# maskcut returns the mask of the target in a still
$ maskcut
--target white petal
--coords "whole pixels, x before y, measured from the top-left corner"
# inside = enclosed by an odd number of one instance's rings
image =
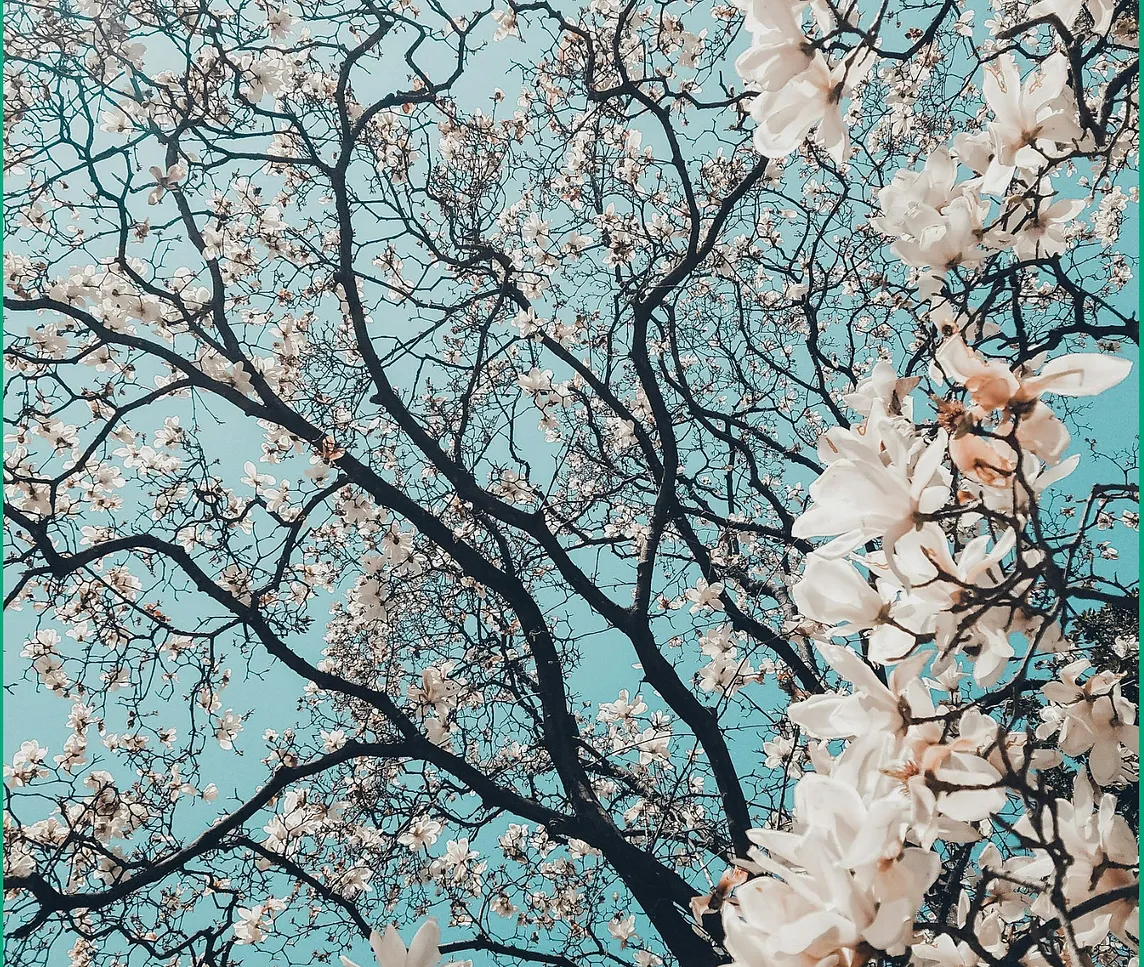
[[[855,568],[845,560],[825,558],[812,552],[807,558],[802,578],[793,590],[794,599],[801,613],[806,617],[829,624],[846,623],[864,628],[875,624],[883,605],[880,595],[864,581]]]
[[[440,932],[436,919],[430,916],[417,932],[410,944],[406,967],[437,967],[440,957],[438,946],[440,939]]]
[[[405,946],[394,926],[389,924],[383,937],[376,929],[371,932],[370,943],[379,967],[406,967],[407,954]]]
[[[941,813],[953,819],[968,822],[975,822],[988,818],[991,814],[999,811],[1005,805],[1006,795],[1002,789],[987,789],[983,790],[967,789],[942,795],[937,808]]]
[[[1031,382],[1038,392],[1052,392],[1060,395],[1077,396],[1095,395],[1116,385],[1126,378],[1132,367],[1131,361],[1111,355],[1083,353],[1067,355],[1051,360]]]
[[[847,738],[862,734],[870,725],[870,718],[862,709],[859,702],[851,696],[844,696],[834,692],[828,692],[791,705],[788,710],[788,719],[809,734],[819,739]]]
[[[928,447],[918,460],[913,471],[910,492],[911,498],[916,502],[930,485],[943,461],[948,440],[948,435],[944,430],[940,430],[935,439]]]
[[[1036,477],[1033,484],[1035,490],[1038,494],[1054,483],[1070,475],[1080,463],[1079,453],[1074,455]]]
[[[985,367],[983,360],[968,346],[960,334],[956,333],[943,342],[936,354],[936,361],[944,373],[959,384],[964,384],[967,379],[980,373]]]
[[[807,773],[798,783],[795,790],[795,810],[799,823],[810,829],[838,827],[840,821],[847,824],[857,824],[864,816],[866,808],[861,798],[855,790],[832,778],[814,773]]]
[[[863,932],[863,937],[871,945],[881,950],[888,950],[902,945],[904,939],[910,932],[915,913],[908,901],[903,898],[881,903],[876,918]]]

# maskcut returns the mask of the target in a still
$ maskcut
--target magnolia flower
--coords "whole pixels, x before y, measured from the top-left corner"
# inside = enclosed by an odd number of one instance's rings
[[[516,14],[512,9],[492,10],[492,17],[497,26],[493,36],[494,42],[499,42],[511,36],[520,37]]]
[[[233,749],[233,741],[243,729],[242,717],[228,708],[218,719],[215,731],[215,736],[221,748],[228,750]]]
[[[705,692],[717,691],[725,695],[732,695],[749,682],[759,680],[759,675],[746,659],[738,657],[736,647],[713,657],[709,663],[699,670],[698,683],[701,690]]]
[[[1096,802],[1093,790],[1083,771],[1076,776],[1072,801],[1057,800],[1058,831],[1061,841],[1072,860],[1065,880],[1065,894],[1074,905],[1095,896],[1137,884],[1138,849],[1132,830],[1125,818],[1117,814],[1115,797],[1106,793]],[[1075,925],[1085,944],[1098,943],[1108,930],[1124,940],[1139,939],[1138,905],[1133,895],[1094,911]]]
[[[872,226],[884,234],[897,239],[892,247],[896,255],[909,265],[941,274],[956,266],[976,266],[984,260],[983,241],[994,243],[993,235],[984,230],[990,205],[979,196],[978,181],[957,183],[957,161],[947,148],[940,148],[930,153],[922,171],[901,170],[895,174],[889,185],[879,190],[878,199],[882,214],[870,220]],[[932,281],[922,283],[922,288],[934,288]]]
[[[828,558],[812,552],[807,557],[801,580],[793,588],[793,597],[801,615],[832,625],[848,626],[854,630],[873,628],[887,613],[887,601],[845,560]]]
[[[968,824],[981,821],[1002,809],[1007,799],[1000,772],[978,753],[995,740],[996,723],[975,709],[969,709],[959,719],[960,737],[943,742],[943,724],[932,721],[913,726],[908,732],[905,744],[906,756],[904,765],[892,774],[901,781],[909,802],[910,825],[923,847],[928,848],[936,838],[957,841],[971,841],[978,836]]]
[[[552,389],[551,378],[553,374],[551,370],[541,370],[534,366],[529,372],[518,377],[517,383],[524,392],[534,396],[538,394],[547,392]]]
[[[1087,752],[1093,777],[1099,785],[1107,785],[1120,775],[1122,766],[1121,745],[1133,753],[1138,752],[1138,729],[1135,725],[1135,708],[1121,693],[1120,676],[1104,671],[1091,676],[1082,684],[1077,680],[1090,666],[1088,660],[1082,659],[1069,665],[1060,672],[1060,680],[1047,683],[1041,688],[1045,698],[1058,705],[1058,710],[1046,709],[1043,717],[1047,721],[1037,729],[1037,738],[1045,739],[1059,730],[1058,742],[1062,753],[1074,757]]]
[[[276,9],[272,8],[268,9],[266,26],[269,37],[273,40],[283,40],[289,33],[295,19],[287,8],[283,7]]]
[[[1022,415],[1016,431],[1017,439],[1025,451],[1039,457],[1052,466],[1060,463],[1071,442],[1071,436],[1065,424],[1055,415],[1050,407],[1038,400]]]
[[[452,871],[452,880],[457,881],[463,879],[475,860],[480,855],[478,851],[471,849],[468,838],[461,838],[457,840],[451,840],[447,842],[445,855],[438,860],[444,868]],[[475,864],[483,870],[483,864]]]
[[[751,102],[749,113],[758,123],[754,137],[755,150],[769,158],[784,157],[797,149],[816,127],[818,140],[835,163],[841,164],[849,154],[849,135],[843,119],[841,102],[868,73],[876,58],[867,48],[858,48],[838,64],[831,66],[821,54],[811,57],[805,71],[775,90],[766,90]]]
[[[889,777],[900,783],[899,809],[918,842],[927,850],[936,838],[965,842],[978,836],[969,823],[981,820],[1000,810],[1006,801],[999,770],[980,754],[996,744],[996,723],[972,708],[961,714],[958,737],[948,740],[931,697],[931,686],[919,678],[932,653],[916,654],[896,667],[885,685],[851,649],[818,644],[823,657],[853,687],[850,695],[828,692],[791,705],[789,719],[815,738],[853,740],[838,761],[815,764],[819,772],[826,771],[859,787],[872,775]]]
[[[802,15],[808,5],[804,0],[754,0],[744,6],[747,26],[752,35],[752,46],[737,58],[735,66],[740,76],[765,91],[777,91],[808,69],[815,58],[821,58],[802,31]]]
[[[971,601],[975,589],[986,590],[998,584],[1003,576],[998,566],[1016,546],[1016,533],[1011,529],[1006,529],[995,540],[990,534],[982,534],[968,541],[954,557],[949,540],[939,526],[929,524],[917,531],[913,540],[901,548],[904,563],[917,578],[913,592],[918,598],[929,602],[934,611],[954,610],[964,601]],[[907,559],[906,551],[912,552]]]
[[[802,20],[807,0],[749,0],[741,5],[746,13],[746,24],[752,35],[752,44],[735,62],[740,77],[763,92],[749,105],[749,113],[759,123],[753,140],[758,151],[769,158],[784,157],[798,148],[810,132],[817,127],[819,141],[836,163],[842,163],[849,153],[849,137],[842,117],[841,101],[866,77],[876,58],[866,45],[854,49],[837,64],[831,64],[802,31]],[[834,18],[825,4],[815,3],[811,6],[820,31],[825,37],[834,29]]]
[[[237,914],[238,918],[233,927],[235,938],[235,943],[240,945],[255,944],[263,940],[269,929],[265,918],[265,910],[261,905],[253,908],[237,908]]]
[[[948,475],[940,465],[948,444],[945,432],[939,431],[936,439],[915,455],[895,433],[889,432],[881,436],[881,444],[887,447],[888,464],[874,448],[835,460],[808,488],[813,504],[793,523],[793,536],[804,538],[834,536],[834,540],[818,550],[826,557],[842,556],[870,540],[881,539],[890,567],[894,567],[892,553],[895,542],[920,523],[923,515],[935,512],[945,503],[948,495]],[[873,416],[868,423],[867,437],[872,424],[877,430],[877,421]]]
[[[1069,63],[1064,53],[1056,52],[1047,58],[1022,82],[1017,66],[1011,54],[1003,54],[986,67],[983,85],[984,97],[995,118],[989,125],[995,152],[993,161],[984,176],[983,189],[991,193],[1004,193],[1016,168],[1035,170],[1056,151],[1056,145],[1074,142],[1082,137],[1083,132],[1076,121],[1076,107],[1068,81]]]
[[[697,580],[696,587],[687,589],[685,593],[685,598],[693,603],[689,613],[695,614],[704,608],[721,611],[725,609],[720,598],[725,586],[720,582],[709,583],[701,577]]]
[[[911,950],[913,961],[922,964],[934,964],[938,967],[976,967],[983,962],[968,942],[955,940],[947,934],[940,934],[930,944],[915,944]]]
[[[631,720],[647,710],[647,706],[638,694],[634,700],[630,700],[628,690],[624,689],[619,691],[617,701],[610,703],[600,703],[600,709],[598,715],[598,721],[611,722]]]
[[[985,251],[981,245],[984,235],[984,223],[989,210],[988,203],[982,201],[975,191],[967,190],[951,199],[941,210],[927,210],[919,207],[905,227],[909,233],[893,244],[893,251],[906,263],[917,268],[931,270],[940,274],[960,266],[973,267],[980,265],[984,259]]]
[[[421,683],[407,686],[407,694],[411,702],[423,709],[431,709],[440,717],[447,717],[456,705],[462,686],[450,677],[453,667],[451,662],[445,662],[440,665],[428,666],[421,671]]]
[[[637,935],[635,928],[636,917],[632,914],[626,917],[616,914],[608,924],[608,929],[611,936],[620,942],[621,948],[626,947],[629,941]]]
[[[848,562],[812,553],[807,559],[802,578],[792,591],[801,615],[833,626],[823,634],[848,636],[860,631],[869,631],[867,638],[868,657],[878,664],[890,664],[901,660],[912,652],[919,636],[926,634],[934,623],[932,615],[927,608],[920,608],[917,598],[892,579],[890,569],[875,561],[880,555],[868,555],[862,562],[874,573],[876,567],[887,574],[876,578],[873,589]]]
[[[959,424],[949,441],[949,455],[960,472],[987,487],[1004,488],[1009,485],[1018,466],[1018,457],[1012,447],[1003,440],[979,435],[976,431],[976,423],[970,418]]]
[[[440,960],[439,944],[440,932],[436,919],[429,916],[416,932],[407,950],[394,925],[388,925],[384,936],[375,929],[370,933],[370,942],[378,967],[438,967]],[[356,963],[343,955],[339,958],[344,967],[359,967]]]
[[[880,359],[874,366],[869,376],[859,381],[852,392],[843,398],[846,405],[866,418],[870,417],[879,403],[888,415],[900,415],[911,421],[913,417],[913,402],[910,395],[920,382],[920,377],[900,378],[891,363]]]
[[[412,821],[407,831],[398,836],[398,842],[415,852],[435,843],[443,829],[443,825],[438,821],[428,816],[419,816]]]
[[[396,524],[392,524],[380,543],[382,553],[387,563],[392,567],[397,567],[403,564],[412,556],[413,548],[414,532],[401,532]]]
[[[109,133],[126,135],[134,132],[134,126],[131,117],[118,107],[101,113],[101,119],[100,130]]]
[[[750,858],[766,873],[736,889],[736,902],[724,907],[725,944],[736,965],[748,967],[800,967],[807,964],[850,963],[859,949],[872,948],[895,955],[903,953],[913,933],[913,921],[940,869],[939,856],[927,850],[904,846],[905,827],[899,799],[882,795],[863,796],[851,783],[823,775],[807,774],[795,788],[795,831],[751,830],[748,835],[763,850],[751,849]]]
[[[1099,35],[1107,34],[1111,26],[1116,4],[1111,0],[1038,0],[1028,10],[1029,20],[1049,16],[1056,16],[1066,28],[1074,29],[1081,10],[1086,8],[1093,21],[1092,31]]]
[[[918,535],[915,555],[909,558],[909,565],[916,578],[913,596],[918,611],[924,611],[934,619],[924,629],[932,634],[939,653],[933,671],[940,673],[951,666],[956,651],[971,655],[974,678],[983,685],[998,680],[1014,652],[1010,637],[1016,629],[1013,616],[1006,606],[982,607],[979,602],[994,587],[1002,582],[1005,576],[1001,564],[1015,547],[1016,535],[1011,529],[1002,533],[989,549],[990,535],[981,535],[969,541],[954,558],[946,537],[937,527],[926,527]],[[1018,597],[1028,584],[1011,587],[1010,593]],[[1031,566],[1036,563],[1030,556],[1024,562]]]
[[[157,185],[152,189],[147,198],[147,204],[152,205],[157,204],[166,192],[180,182],[186,175],[186,169],[181,163],[174,163],[165,172],[157,166],[151,166],[149,170]]]
[[[1120,383],[1131,370],[1131,362],[1122,358],[1103,354],[1083,353],[1062,356],[1045,363],[1035,374],[1037,359],[1013,369],[999,359],[987,359],[969,347],[959,333],[947,339],[938,350],[936,358],[943,372],[956,383],[967,389],[976,408],[966,415],[976,423],[994,410],[1005,410],[1017,418],[1016,436],[1023,449],[1055,465],[1070,442],[1067,430],[1040,398],[1044,392],[1076,397],[1096,395]],[[991,462],[1000,474],[1012,473],[1012,469],[1002,470],[1016,459],[1013,451],[992,441],[993,446],[977,444],[973,450],[965,442],[951,443],[951,455],[961,468],[990,486],[989,475],[976,472],[973,467]],[[956,440],[963,441],[966,433],[954,434]]]
[[[916,227],[923,227],[935,215],[939,215],[953,199],[966,190],[965,186],[955,191],[958,163],[948,149],[940,148],[929,153],[922,171],[898,170],[888,185],[876,192],[883,215],[870,219],[870,224],[886,235],[914,235]]]
[[[35,740],[23,741],[19,750],[13,756],[12,765],[4,765],[4,777],[12,782],[12,786],[24,786],[37,779],[45,777],[49,774],[49,770],[43,766],[43,762],[47,755],[49,749],[43,747]]]
[[[1070,861],[1064,878],[1063,891],[1066,902],[1071,907],[1116,890],[1135,887],[1138,881],[1136,871],[1138,856],[1136,841],[1128,822],[1116,812],[1116,799],[1107,793],[1096,803],[1093,789],[1084,773],[1080,771],[1075,778],[1072,801],[1057,798],[1054,809],[1046,804],[1036,825],[1027,813],[1014,825],[1014,832],[1032,842],[1059,842]],[[1073,920],[1072,927],[1081,946],[1094,946],[1103,941],[1111,931],[1123,940],[1134,943],[1138,940],[1138,906],[1135,889],[1129,895],[1115,902],[1101,905],[1088,914]],[[1026,881],[1053,876],[1054,861],[1047,851],[1039,849],[1018,871]],[[1032,905],[1032,912],[1047,919],[1055,915],[1051,898],[1042,893]]]
[[[1035,203],[1030,200],[1020,199],[1008,209],[1002,222],[1003,230],[1012,235],[1011,247],[1019,259],[1026,260],[1048,258],[1065,252],[1068,246],[1068,234],[1071,227],[1076,225],[1077,216],[1085,209],[1084,199],[1064,199],[1048,205],[1046,198],[1041,198]]]
[[[851,693],[825,692],[792,704],[788,711],[788,718],[809,734],[820,739],[850,738],[873,733],[904,734],[907,724],[906,714],[922,717],[935,714],[928,687],[918,678],[931,653],[918,654],[898,665],[890,675],[888,684],[884,684],[867,664],[850,648],[817,642],[818,650],[834,670],[854,687]]]
[[[672,737],[670,732],[653,726],[642,731],[636,736],[635,745],[639,753],[639,763],[644,766],[662,762],[670,762],[670,745]]]

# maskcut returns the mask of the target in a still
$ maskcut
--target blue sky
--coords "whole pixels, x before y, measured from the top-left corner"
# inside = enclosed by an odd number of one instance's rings
[[[235,676],[223,703],[243,712],[252,710],[237,744],[246,753],[243,759],[213,748],[202,759],[221,790],[220,802],[230,794],[247,795],[263,773],[257,761],[265,752],[260,736],[265,728],[281,730],[294,722],[303,683],[291,673],[264,662],[254,668],[258,675],[246,675],[243,659],[235,652],[232,657]],[[8,760],[24,739],[36,736],[56,754],[68,732],[64,723],[69,703],[24,686],[5,693],[4,755]],[[615,647],[617,636],[602,627],[584,646],[584,662],[570,677],[573,688],[597,702],[613,699],[622,687],[636,693],[641,678],[629,647]],[[458,97],[467,108],[488,107],[492,87],[503,87],[511,104],[518,94],[518,81],[504,69],[506,54],[525,60],[528,48],[514,40],[506,47],[491,47],[474,59],[469,81],[458,89]],[[1089,414],[1096,436],[1125,445],[1138,430],[1138,390],[1133,379],[1093,402]],[[258,454],[263,437],[257,426],[231,420],[211,426],[209,414],[197,414],[205,422],[201,440],[206,447],[232,459],[235,453]],[[22,676],[26,663],[18,654],[21,642],[39,622],[27,609],[5,615],[4,681],[10,683]],[[164,607],[176,622],[192,624],[198,619],[202,599],[165,589],[155,589]],[[183,811],[176,830],[190,837],[213,819],[214,807],[199,803]],[[733,738],[733,751],[746,757],[757,755],[762,731],[748,730]],[[1133,575],[1139,565],[1135,541],[1123,537],[1117,543],[1122,555],[1118,567]],[[1082,468],[1061,490],[1079,492],[1100,472],[1096,463],[1082,463]],[[600,623],[584,610],[569,609],[565,619],[586,630]],[[275,958],[256,949],[247,949],[243,960],[254,967],[271,967]],[[779,694],[771,683],[756,692],[754,700],[765,707],[778,704]],[[699,664],[693,636],[689,634],[681,662],[696,669]],[[363,965],[370,961],[369,951],[363,942],[345,952]],[[313,605],[313,613],[320,619],[332,599],[323,593]],[[1137,292],[1135,284],[1120,293],[1124,306],[1136,306]],[[318,632],[302,646],[314,658],[322,643]],[[133,423],[135,429],[153,434],[161,419]],[[191,412],[175,403],[165,415],[180,415],[189,423]],[[67,962],[62,944],[50,967]],[[680,616],[680,634],[692,626],[684,611]],[[111,732],[123,728],[111,715],[107,726]],[[279,476],[292,474],[280,468],[268,468]],[[388,79],[380,75],[375,81],[382,89]],[[403,373],[397,372],[394,382],[401,386]],[[473,955],[478,967],[483,963],[479,955]],[[402,923],[408,940],[409,923]]]

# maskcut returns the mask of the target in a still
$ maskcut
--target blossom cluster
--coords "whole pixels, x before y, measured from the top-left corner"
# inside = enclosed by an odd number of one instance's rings
[[[1136,758],[1135,583],[1117,554],[1138,524],[1128,427],[1088,418],[1123,399],[1136,320],[1124,306],[1134,266],[1117,237],[1133,217],[1137,98],[1135,19],[1124,0],[979,0],[933,4],[781,0],[459,4],[437,0],[262,0],[204,5],[175,0],[80,0],[61,6],[16,1],[5,13],[5,534],[9,709],[4,850],[9,959],[98,967],[144,962],[361,962],[367,938],[381,967],[431,967],[462,950],[493,964],[856,967],[875,961],[947,967],[1109,967],[1131,957]],[[701,882],[735,861],[706,898]]]
[[[1053,615],[1030,604],[1042,561],[1022,544],[1039,495],[1052,473],[1036,453],[1036,430],[1023,442],[1019,427],[1045,403],[1002,402],[1017,425],[1005,432],[1015,459],[962,469],[957,439],[941,426],[914,423],[910,386],[884,364],[858,386],[850,404],[865,411],[863,422],[829,432],[822,443],[827,470],[810,488],[812,504],[796,524],[808,536],[838,535],[810,555],[793,595],[820,655],[848,687],[792,703],[788,719],[815,741],[809,749],[813,768],[795,784],[793,826],[751,832],[756,846],[743,866],[758,874],[737,890],[737,903],[725,909],[728,946],[738,964],[757,965],[839,957],[845,963],[872,949],[896,956],[912,949],[916,962],[950,963],[942,941],[926,942],[916,923],[943,865],[938,846],[967,845],[983,878],[958,898],[961,929],[971,907],[990,955],[1000,957],[1028,930],[1067,916],[1069,943],[1091,949],[1113,938],[1136,941],[1136,850],[1133,835],[1109,791],[1137,778],[1138,733],[1134,706],[1122,696],[1117,675],[1101,671],[1080,682],[1090,664],[1081,658],[1048,682],[1030,677],[1043,656],[1068,655],[1072,648]],[[1033,734],[990,717],[987,687],[1041,687],[1044,723]],[[1104,387],[1105,363],[1116,379],[1125,374],[1113,359],[1072,355],[1049,364],[1067,389]],[[1037,775],[1060,765],[1067,757],[1084,761],[1070,799],[1046,799]],[[1007,367],[990,374],[1019,385]],[[860,651],[835,641],[860,638]],[[982,963],[967,947],[964,963]]]
[[[1064,629],[1068,592],[1042,530],[1048,488],[1073,474],[1081,460],[1054,409],[1056,399],[1102,394],[1128,377],[1130,361],[1107,353],[1024,354],[1015,363],[974,347],[1001,333],[985,314],[953,309],[953,284],[971,285],[991,253],[1030,263],[1065,253],[1086,200],[1054,197],[1051,169],[1093,141],[1080,124],[1067,55],[1057,50],[1022,78],[1012,54],[1002,53],[985,68],[986,129],[931,152],[922,171],[901,171],[877,194],[881,212],[870,224],[890,240],[920,298],[930,303],[929,366],[905,377],[880,359],[844,400],[857,419],[822,434],[817,449],[825,469],[809,486],[810,503],[792,526],[796,537],[831,540],[810,552],[792,592],[798,614],[790,630],[808,639],[840,684],[790,705],[787,719],[808,741],[809,771],[796,773],[792,813],[750,833],[752,848],[729,881],[735,897],[722,907],[727,949],[741,967],[863,963],[875,956],[908,957],[917,965],[1039,964],[1047,944],[1072,963],[1137,946],[1137,844],[1115,794],[1139,779],[1136,707],[1123,695],[1120,673],[1093,667]],[[743,78],[758,86],[756,147],[765,154],[789,154],[818,123],[820,141],[841,163],[847,150],[837,99],[850,88],[833,78],[829,114],[805,101],[780,115],[773,91],[794,99],[803,70],[828,77],[828,60],[800,31],[801,5],[756,2],[746,8],[753,46],[737,62]],[[1075,20],[1078,11],[1039,4],[1030,11]],[[1072,774],[1070,796],[1049,779]],[[917,397],[924,378],[935,390],[928,403]],[[940,911],[930,889],[945,876]],[[1109,16],[1097,10],[1096,29],[1109,29]],[[1037,714],[1016,711],[1028,699]],[[973,177],[958,181],[960,163]]]

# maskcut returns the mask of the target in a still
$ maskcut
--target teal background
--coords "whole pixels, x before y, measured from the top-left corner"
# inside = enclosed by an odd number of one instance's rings
[[[188,837],[205,828],[226,799],[247,797],[263,774],[261,733],[268,728],[281,730],[296,721],[295,708],[303,683],[289,671],[257,660],[248,668],[237,652],[233,656],[234,678],[224,697],[224,706],[251,713],[235,746],[244,752],[243,759],[217,749],[207,749],[202,760],[221,791],[217,805],[184,800],[177,828]],[[26,662],[18,656],[24,638],[38,626],[55,627],[62,635],[66,629],[47,616],[40,619],[28,609],[7,612],[4,621],[4,755],[7,762],[25,739],[36,737],[55,755],[69,732],[64,723],[70,704],[23,684],[12,687],[24,674]],[[570,678],[573,690],[597,702],[614,699],[619,690],[640,691],[640,672],[632,667],[635,655],[602,630],[585,645],[583,662]],[[1139,391],[1135,378],[1096,399],[1085,413],[1100,446],[1127,447],[1139,427]],[[470,98],[470,107],[486,106],[492,86],[503,86],[510,102],[516,95],[516,84],[505,71],[505,45],[512,45],[512,56],[525,58],[528,48],[513,39],[478,54],[470,70],[472,81],[458,88],[458,99]],[[229,454],[246,450],[257,455],[263,437],[257,427],[230,420],[216,425],[200,438],[205,447]],[[744,757],[757,756],[762,739],[771,737],[770,727],[758,716],[734,733],[733,752]],[[1138,543],[1119,528],[1110,533],[1122,555],[1113,567],[1119,574],[1136,576],[1139,566]],[[1077,472],[1056,491],[1060,494],[1080,493],[1107,470],[1102,461],[1085,458]],[[163,596],[164,610],[178,621],[192,622],[202,601],[176,591]],[[780,709],[783,697],[771,682],[752,691],[752,699],[765,709]],[[271,967],[277,960],[266,952],[244,947],[242,960],[253,967]],[[364,939],[343,952],[364,966],[373,962]],[[585,611],[570,609],[564,619],[578,626],[594,626],[600,622]],[[1139,296],[1136,281],[1119,294],[1123,306],[1135,308]],[[692,638],[680,655],[681,664],[699,666]],[[413,924],[398,910],[395,915],[407,943]],[[259,469],[296,480],[298,474],[281,465]],[[496,847],[492,838],[475,844],[485,857]],[[320,616],[331,598],[320,594],[312,609]],[[471,958],[478,967],[492,962],[478,953],[457,955]],[[466,935],[464,929],[444,929],[445,941]],[[459,834],[448,828],[433,852],[442,852],[445,840]],[[1122,243],[1136,236],[1136,221],[1125,228]],[[67,964],[63,944],[51,966]],[[1082,434],[1074,433],[1073,453],[1083,450]],[[315,658],[321,645],[318,634],[307,655]],[[642,695],[654,710],[654,697],[645,685]],[[179,705],[172,724],[181,725],[185,713]],[[137,430],[155,430],[141,420],[133,424]],[[108,716],[109,732],[123,728]],[[686,747],[677,735],[676,748],[681,752]],[[394,382],[406,389],[399,371]],[[437,911],[444,926],[448,911]]]

